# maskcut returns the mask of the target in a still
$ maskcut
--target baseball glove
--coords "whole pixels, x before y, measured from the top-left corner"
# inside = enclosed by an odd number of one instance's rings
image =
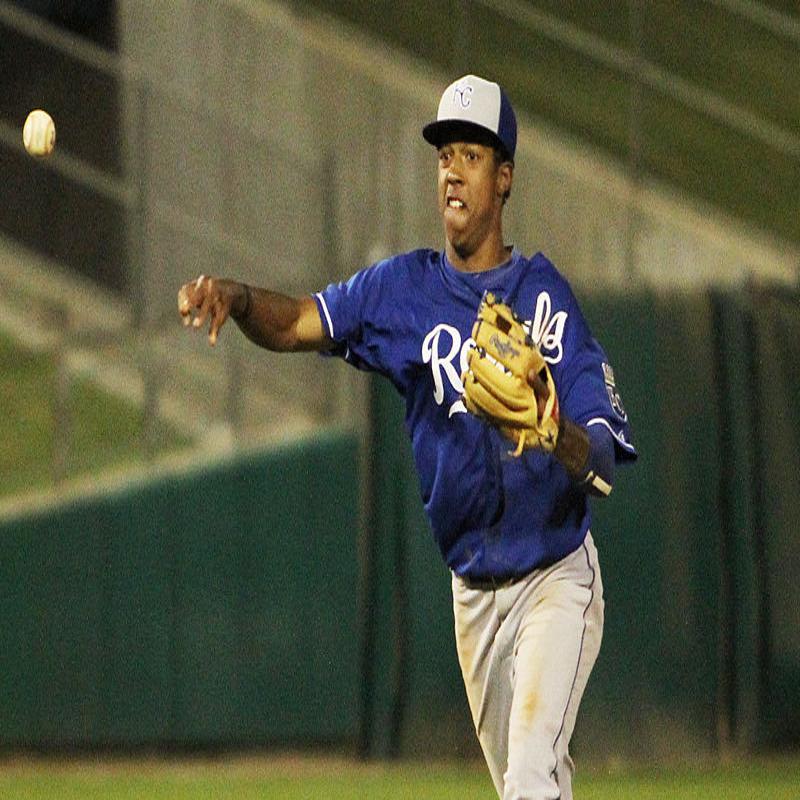
[[[536,345],[510,307],[499,300],[491,293],[486,293],[480,304],[472,333],[476,346],[470,349],[467,358],[467,368],[462,377],[465,405],[468,411],[496,426],[504,435],[517,445],[513,455],[518,457],[526,448],[538,448],[546,452],[552,452],[557,442],[559,427],[559,405],[555,385],[549,368]],[[548,393],[541,391],[539,398],[527,379],[531,369],[539,376]]]

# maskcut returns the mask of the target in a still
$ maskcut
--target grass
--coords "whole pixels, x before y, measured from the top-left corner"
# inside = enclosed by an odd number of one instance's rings
[[[0,798],[20,800],[145,800],[227,800],[315,800],[475,800],[496,797],[483,764],[423,762],[362,764],[341,759],[325,759],[299,756],[205,760],[29,760],[0,762]],[[574,787],[577,800],[750,800],[767,796],[772,800],[795,800],[800,794],[800,756],[746,760],[724,765],[666,767],[594,768],[579,772]]]
[[[491,783],[483,771],[473,767],[415,765],[406,767],[386,766],[367,767],[336,762],[328,765],[309,766],[301,762],[271,766],[267,761],[264,765],[208,764],[192,765],[178,764],[111,767],[79,765],[50,768],[33,765],[8,769],[0,773],[0,798],[17,798],[21,800],[42,800],[57,797],[61,800],[168,800],[256,800],[287,800],[320,798],[330,800],[414,798],[414,799],[461,800],[491,796]]]
[[[773,800],[791,800],[800,796],[800,757],[791,759],[765,760],[744,760],[734,764],[672,768],[662,767],[651,769],[639,768],[607,774],[600,773],[590,776],[579,776],[576,782],[576,796],[583,800],[665,800],[675,798],[683,800],[754,800],[766,796]]]
[[[54,464],[61,460],[65,479],[93,474],[108,467],[119,467],[143,462],[149,457],[144,442],[144,421],[142,409],[132,403],[106,393],[88,380],[79,379],[71,381],[66,407],[69,424],[66,429],[57,429],[57,374],[55,361],[49,354],[32,352],[20,347],[7,337],[0,335],[0,402],[5,414],[4,432],[0,442],[0,495],[5,496],[32,490],[46,489],[54,485]],[[167,426],[160,426],[156,453],[188,445],[189,440]]]

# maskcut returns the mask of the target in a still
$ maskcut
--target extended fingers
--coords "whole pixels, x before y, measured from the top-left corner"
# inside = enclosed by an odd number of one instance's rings
[[[207,279],[204,275],[200,275],[196,280],[183,285],[178,292],[178,309],[184,325],[187,326],[192,322],[192,312],[199,307],[200,307],[206,295],[206,283]]]
[[[189,284],[185,284],[179,290],[177,299],[179,312],[181,316],[183,324],[186,326],[190,324],[191,320],[191,309],[192,307],[189,295]]]
[[[209,342],[213,347],[216,343],[220,327],[224,324],[228,317],[228,307],[218,299],[213,305],[211,316],[211,321],[209,331]]]
[[[194,304],[197,309],[196,314],[192,323],[195,328],[200,328],[205,322],[217,299],[215,293],[212,279],[205,279],[202,275],[196,286]]]
[[[201,275],[196,280],[182,286],[178,293],[178,309],[184,325],[200,328],[209,322],[209,331],[208,335],[210,344],[215,345],[218,337],[219,331],[230,315],[230,282]]]

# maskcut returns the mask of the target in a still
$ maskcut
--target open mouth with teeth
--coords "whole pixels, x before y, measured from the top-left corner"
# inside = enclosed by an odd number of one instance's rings
[[[447,208],[460,209],[466,208],[464,202],[457,198],[451,197],[447,199]]]

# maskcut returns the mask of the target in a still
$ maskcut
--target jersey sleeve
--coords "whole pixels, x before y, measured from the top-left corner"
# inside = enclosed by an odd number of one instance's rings
[[[559,400],[562,412],[572,421],[589,427],[602,426],[610,432],[614,441],[617,461],[633,460],[637,458],[637,452],[632,442],[629,421],[616,380],[616,376],[607,356],[600,344],[593,336],[572,293],[564,339],[564,350],[563,363],[554,367],[554,378],[559,394]]]
[[[382,354],[390,332],[388,319],[381,310],[386,303],[386,272],[391,268],[389,259],[355,273],[347,281],[329,284],[325,289],[314,294],[324,329],[335,345],[327,354],[341,357],[356,368],[388,374],[389,370]]]

